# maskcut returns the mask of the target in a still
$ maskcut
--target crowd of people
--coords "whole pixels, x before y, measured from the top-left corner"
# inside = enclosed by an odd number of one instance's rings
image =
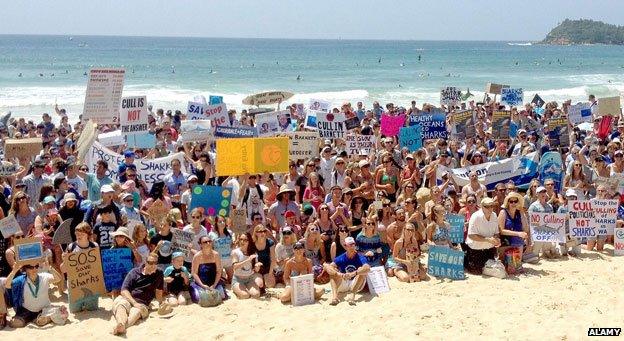
[[[148,317],[151,303],[157,300],[159,313],[167,314],[176,306],[192,303],[212,307],[233,296],[240,300],[260,298],[270,288],[280,288],[279,299],[286,304],[292,300],[291,277],[314,274],[316,300],[326,293],[320,285],[331,284],[330,305],[338,305],[344,292],[348,303],[356,304],[355,294],[367,289],[366,276],[372,267],[383,266],[389,276],[406,283],[428,280],[427,265],[422,259],[430,246],[439,246],[465,251],[465,271],[480,275],[489,260],[502,259],[512,249],[525,262],[535,262],[542,258],[577,257],[584,251],[603,251],[605,243],[613,243],[613,235],[556,243],[533,242],[527,216],[529,212],[567,212],[567,200],[596,198],[620,200],[621,189],[595,183],[597,178],[624,174],[623,141],[624,121],[606,119],[595,116],[593,130],[585,131],[570,124],[570,145],[554,147],[546,130],[549,119],[565,117],[570,103],[549,102],[542,109],[530,104],[511,108],[511,120],[518,128],[515,136],[499,140],[492,140],[491,115],[503,106],[489,98],[482,103],[466,102],[457,107],[444,107],[450,124],[453,110],[463,109],[474,111],[476,137],[460,141],[453,138],[424,140],[423,147],[413,152],[401,147],[397,136],[383,136],[380,131],[382,115],[418,115],[430,111],[433,105],[402,107],[374,102],[369,110],[361,103],[331,109],[359,119],[360,125],[350,133],[376,136],[376,147],[368,154],[348,155],[344,139],[318,140],[318,158],[290,160],[288,172],[223,176],[215,172],[216,152],[214,141],[178,143],[184,113],[150,109],[149,126],[158,143],[151,149],[117,148],[125,161],[115,166],[102,159],[90,166],[77,157],[77,142],[85,123],[83,119],[70,125],[66,111],[57,107],[58,124],[46,113],[39,124],[22,118],[10,118],[0,132],[1,140],[42,137],[43,149],[33,160],[20,160],[16,173],[1,177],[0,218],[14,216],[21,228],[13,236],[0,238],[0,330],[8,324],[17,329],[33,322],[40,326],[50,323],[62,324],[69,312],[52,305],[49,297],[53,287],[66,293],[66,261],[69,254],[91,249],[130,248],[135,267],[127,274],[120,290],[110,292],[113,299],[114,334],[125,334],[126,328]],[[440,178],[438,167],[461,168],[536,153],[554,152],[561,153],[564,179],[534,179],[525,187],[507,180],[485,186],[474,171],[469,174],[469,184],[460,187],[449,173]],[[210,215],[202,208],[191,208],[191,190],[197,185],[232,187],[232,207],[246,209],[246,226],[233,226],[232,218]],[[137,157],[160,157],[183,151],[185,160],[174,159],[162,180],[147,184],[136,164]],[[15,258],[15,240],[32,236],[41,238],[47,256],[41,264],[27,264]],[[464,243],[452,242],[448,214],[465,216]],[[70,229],[73,242],[64,246],[51,243],[56,229],[68,218],[73,218]],[[171,244],[175,228],[193,234],[187,252],[173,252]],[[231,126],[255,126],[253,113],[230,111]],[[98,299],[82,301],[68,307],[71,313],[98,309]],[[291,106],[292,131],[304,131],[304,118]],[[163,202],[168,212],[162,220],[149,214],[155,202]],[[115,125],[97,125],[100,133],[117,129]],[[590,95],[591,106],[598,102]],[[515,273],[522,273],[521,263]]]

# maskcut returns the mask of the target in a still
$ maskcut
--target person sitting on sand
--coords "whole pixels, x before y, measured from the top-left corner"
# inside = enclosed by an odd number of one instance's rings
[[[217,290],[223,299],[227,298],[222,277],[223,269],[219,253],[213,249],[213,240],[207,235],[199,238],[199,243],[201,250],[193,256],[192,267],[191,273],[194,280],[190,287],[191,298],[194,303],[199,303],[201,294],[201,290]]]
[[[158,310],[165,309],[169,306],[163,303],[163,289],[164,285],[163,272],[157,268],[158,260],[158,256],[152,253],[148,257],[146,262],[143,266],[132,269],[126,276],[123,282],[120,296],[116,297],[113,303],[112,310],[116,324],[112,334],[117,335],[125,334],[126,328],[134,325],[138,320],[147,318],[149,314],[148,308],[151,302],[154,298],[162,305]]]
[[[408,222],[402,230],[400,238],[394,243],[392,256],[388,260],[386,265],[388,276],[395,276],[399,281],[408,283],[413,282],[418,282],[427,278],[426,271],[420,262],[421,251],[419,245],[421,241],[420,233],[416,229],[415,225]]]
[[[238,247],[232,251],[233,272],[232,285],[232,290],[238,299],[259,298],[261,289],[264,285],[262,277],[259,273],[260,267],[260,263],[256,262],[257,254],[249,251],[253,248],[250,246],[251,236],[247,233],[239,236],[237,243]]]
[[[491,259],[496,259],[497,253],[496,248],[500,246],[501,242],[499,236],[498,219],[493,210],[495,203],[493,199],[487,197],[481,200],[481,210],[478,211],[471,215],[468,226],[468,235],[466,241],[467,248],[464,263],[465,268],[470,272],[476,274],[481,274],[486,262]]]
[[[370,271],[370,267],[365,257],[357,252],[355,240],[350,236],[345,239],[346,252],[338,257],[331,263],[325,265],[325,270],[330,276],[330,280],[332,291],[332,298],[331,305],[336,305],[340,302],[337,294],[348,291],[349,295],[347,299],[350,305],[355,305],[355,293],[360,292],[364,287],[366,283],[366,274]]]
[[[302,242],[298,242],[293,245],[294,252],[294,256],[286,261],[283,274],[283,279],[286,286],[280,298],[282,303],[287,303],[291,301],[292,292],[292,288],[290,285],[290,281],[291,277],[309,274],[313,274],[313,268],[311,260],[305,257],[305,246]],[[319,287],[320,288],[315,288],[315,299],[320,299],[324,293],[324,289]]]
[[[173,307],[186,304],[186,299],[183,292],[188,292],[188,288],[191,275],[187,268],[183,266],[184,260],[184,252],[174,252],[172,256],[172,265],[168,266],[164,271],[164,281],[166,284],[166,288],[167,296],[166,301]]]
[[[10,290],[12,304],[15,311],[15,315],[9,323],[10,327],[15,328],[22,328],[34,321],[40,327],[41,327],[51,322],[51,316],[57,308],[52,308],[49,295],[50,284],[57,284],[62,280],[62,276],[52,267],[45,260],[43,264],[49,272],[43,272],[39,273],[39,264],[35,265],[28,263],[24,263],[18,260],[12,270],[7,277],[4,286],[5,290]],[[65,315],[65,321],[67,315],[66,310],[62,308],[61,312]],[[17,272],[20,270],[24,273],[16,277]]]

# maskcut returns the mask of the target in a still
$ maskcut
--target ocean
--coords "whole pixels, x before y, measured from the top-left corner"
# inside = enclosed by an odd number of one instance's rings
[[[546,101],[571,99],[576,102],[586,100],[588,95],[609,96],[620,94],[624,89],[624,46],[550,46],[519,42],[493,41],[427,41],[307,40],[187,38],[144,37],[0,35],[0,112],[12,111],[13,115],[39,119],[43,112],[52,112],[55,103],[69,111],[71,120],[81,113],[86,89],[86,72],[92,67],[126,67],[125,96],[146,95],[149,103],[157,108],[186,110],[186,103],[197,95],[222,95],[229,108],[243,109],[242,99],[250,94],[271,90],[289,91],[296,94],[288,103],[307,103],[311,99],[323,99],[338,105],[345,101],[363,101],[369,108],[374,100],[408,106],[413,99],[420,106],[424,102],[438,104],[440,88],[451,86],[469,89],[477,101],[481,101],[486,83],[493,82],[523,88],[528,103],[536,92]]]

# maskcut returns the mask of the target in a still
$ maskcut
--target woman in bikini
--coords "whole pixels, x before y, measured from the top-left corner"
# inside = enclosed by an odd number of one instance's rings
[[[283,279],[286,286],[280,298],[282,303],[287,303],[291,301],[292,293],[292,289],[290,282],[291,277],[309,274],[313,274],[313,265],[311,260],[305,257],[305,247],[303,243],[298,242],[293,246],[294,250],[294,256],[287,261],[284,267]],[[315,294],[315,299],[320,299],[324,293],[324,289],[319,287],[314,288]]]
[[[383,167],[379,169],[376,175],[375,188],[380,191],[385,191],[388,199],[392,202],[396,202],[396,193],[398,182],[398,172],[393,164],[394,162],[391,155],[387,155],[382,158]]]
[[[445,221],[444,215],[446,211],[442,205],[436,205],[433,209],[431,213],[430,219],[431,223],[427,226],[427,240],[430,245],[435,245],[442,246],[451,247],[450,234],[450,227],[449,223]]]
[[[388,276],[396,276],[399,281],[409,283],[414,282],[418,282],[427,278],[426,271],[420,262],[420,251],[419,244],[421,240],[421,236],[413,224],[407,223],[400,238],[394,243],[393,250],[393,254],[386,264]]]

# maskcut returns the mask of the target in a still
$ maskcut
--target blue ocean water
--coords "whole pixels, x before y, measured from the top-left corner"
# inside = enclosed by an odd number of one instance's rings
[[[198,95],[222,95],[230,108],[242,108],[241,99],[250,94],[270,90],[284,90],[297,94],[288,102],[307,103],[311,99],[325,99],[337,105],[345,101],[363,101],[369,105],[375,100],[408,106],[410,101],[439,103],[439,89],[448,86],[467,88],[480,100],[487,82],[501,83],[525,89],[525,101],[530,101],[534,93],[538,93],[546,100],[585,100],[590,93],[602,96],[619,94],[624,88],[624,46],[551,46],[528,44],[523,42],[441,41],[291,40],[193,38],[0,35],[0,111],[10,111],[22,116],[39,117],[42,112],[51,111],[55,102],[69,110],[72,115],[81,114],[86,88],[86,72],[93,66],[122,66],[127,69],[124,95],[145,95],[155,107],[185,110],[187,101]]]

